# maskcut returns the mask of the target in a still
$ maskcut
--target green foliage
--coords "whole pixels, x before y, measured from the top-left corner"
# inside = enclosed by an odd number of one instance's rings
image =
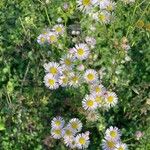
[[[91,143],[88,150],[101,150],[101,142],[105,129],[111,125],[115,125],[122,130],[123,139],[129,146],[129,150],[150,150],[150,141],[149,143],[150,133],[149,125],[150,123],[149,110],[150,105],[146,102],[149,98],[150,64],[150,47],[149,43],[150,31],[144,27],[141,28],[136,26],[137,21],[141,20],[146,24],[150,23],[149,16],[150,9],[148,1],[137,0],[135,4],[127,7],[123,6],[119,1],[118,6],[115,11],[115,20],[108,26],[103,26],[98,23],[95,23],[97,31],[94,33],[89,30],[89,24],[92,24],[92,20],[86,18],[88,17],[75,9],[75,0],[67,1],[70,5],[68,10],[64,11],[62,7],[65,0],[53,0],[47,5],[45,1],[35,0],[12,0],[0,0],[0,29],[1,33],[0,38],[0,111],[0,150],[41,150],[46,149],[63,150],[67,149],[61,142],[53,140],[50,136],[50,122],[53,117],[57,115],[63,116],[67,121],[73,117],[81,118],[84,125],[84,130],[88,130],[92,133],[91,137]],[[37,37],[44,28],[51,27],[56,24],[60,16],[64,21],[64,25],[67,26],[74,24],[80,24],[82,35],[76,37],[79,41],[87,35],[95,36],[97,41],[96,49],[93,50],[90,64],[97,70],[104,68],[105,74],[102,80],[105,86],[112,90],[115,90],[119,98],[119,102],[116,107],[107,112],[101,112],[101,117],[97,122],[93,123],[87,122],[85,117],[80,110],[81,102],[88,88],[84,85],[77,89],[68,89],[61,88],[56,91],[51,91],[47,89],[43,83],[44,72],[43,65],[45,61],[59,60],[60,56],[65,52],[65,47],[71,47],[73,37],[68,34],[68,37],[63,37],[59,42],[64,45],[64,51],[55,46],[39,46],[36,41]],[[126,53],[120,48],[116,48],[114,43],[121,41],[123,36],[127,37],[131,46],[131,50],[127,54],[131,59],[130,61],[125,61]],[[137,141],[134,134],[138,130],[145,132],[143,139]],[[96,61],[93,60],[95,53],[98,57]]]

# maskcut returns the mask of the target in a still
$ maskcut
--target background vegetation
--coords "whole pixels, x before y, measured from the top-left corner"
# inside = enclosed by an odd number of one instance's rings
[[[61,150],[66,149],[60,141],[53,140],[50,136],[50,122],[53,117],[57,115],[61,115],[68,120],[73,117],[77,117],[81,119],[84,124],[84,129],[88,130],[92,133],[91,138],[90,150],[101,150],[101,141],[103,137],[102,133],[105,131],[105,127],[112,125],[116,126],[122,130],[123,135],[122,140],[128,144],[130,150],[150,150],[150,117],[149,113],[150,107],[149,87],[150,75],[150,46],[149,42],[150,32],[150,6],[148,1],[141,0],[137,0],[134,5],[125,6],[119,3],[115,11],[115,19],[111,25],[105,26],[101,26],[95,24],[97,32],[93,33],[89,30],[89,25],[92,21],[75,9],[75,0],[68,1],[70,8],[66,11],[63,10],[63,4],[68,0],[53,0],[47,3],[43,0],[1,0],[0,3],[0,88],[0,150],[39,150],[48,149]],[[57,60],[64,52],[57,47],[39,46],[36,41],[37,37],[45,27],[50,27],[56,24],[59,17],[63,19],[66,26],[75,24],[79,24],[81,29],[81,36],[75,37],[78,39],[82,38],[86,35],[92,35],[96,37],[97,43],[95,54],[99,57],[95,62],[92,58],[90,63],[98,70],[104,68],[103,84],[116,92],[119,98],[119,102],[117,106],[109,111],[101,114],[101,118],[96,123],[87,122],[85,118],[86,116],[82,114],[81,105],[81,100],[86,92],[86,87],[82,86],[78,89],[67,89],[61,88],[55,91],[48,90],[43,83],[44,72],[43,65],[46,60]],[[124,35],[128,38],[131,48],[127,54],[113,44],[120,41]],[[74,38],[69,33],[68,28],[68,36],[60,41],[68,47],[72,46],[70,41]],[[140,131],[144,132],[144,136],[140,140],[136,140],[135,131]],[[131,59],[125,61],[126,55]]]

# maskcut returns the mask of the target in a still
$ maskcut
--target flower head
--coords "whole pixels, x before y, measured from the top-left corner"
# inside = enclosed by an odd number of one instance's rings
[[[82,124],[80,120],[76,118],[74,118],[70,120],[68,125],[72,130],[76,132],[80,132],[82,128]]]
[[[49,73],[45,75],[44,80],[45,85],[50,89],[57,89],[59,87],[58,80],[57,78],[52,75],[52,74]]]
[[[75,135],[75,131],[69,126],[66,126],[63,131],[63,137],[65,137],[66,139],[66,137],[70,138],[74,136]]]
[[[104,10],[103,11],[94,13],[92,16],[93,16],[93,20],[94,19],[102,24],[109,24],[111,20],[111,15],[108,11]]]
[[[85,110],[90,110],[88,111],[95,110],[97,108],[97,104],[94,99],[93,95],[86,95],[82,102],[82,105]]]
[[[86,43],[91,47],[94,48],[96,44],[96,40],[92,37],[87,36],[85,39]]]
[[[63,35],[65,31],[65,29],[63,25],[61,24],[57,24],[59,25],[55,25],[53,28],[54,31],[59,35]]]
[[[93,94],[102,94],[103,93],[105,89],[103,85],[101,84],[92,84],[90,87],[90,92]]]
[[[127,150],[127,145],[124,143],[117,143],[116,146],[117,147],[113,150]]]
[[[76,141],[74,136],[72,137],[64,137],[64,142],[66,145],[67,146],[71,148],[72,149],[76,148]]]
[[[93,4],[96,3],[96,0],[77,0],[77,3],[78,9],[84,12],[89,12],[92,7]]]
[[[109,0],[107,4],[106,5],[106,10],[109,11],[113,11],[115,9],[116,5],[116,3],[110,0]]]
[[[95,83],[98,79],[98,75],[96,71],[92,69],[87,69],[89,70],[86,70],[84,74],[84,78],[87,83]]]
[[[51,120],[51,124],[52,128],[58,129],[59,128],[63,128],[63,127],[65,123],[64,119],[62,117],[58,116],[59,117],[54,117],[52,121]]]
[[[102,145],[103,150],[114,150],[117,143],[118,142],[111,139],[109,140],[103,140]]]
[[[108,140],[110,139],[115,140],[120,140],[121,133],[120,132],[118,128],[116,127],[112,127],[112,126],[106,130],[105,135],[106,133],[105,139],[109,139]]]
[[[59,84],[63,87],[66,87],[68,84],[69,79],[67,75],[64,74],[59,77],[59,82],[58,80]]]
[[[84,60],[88,58],[90,52],[88,47],[87,44],[81,43],[80,44],[76,44],[74,48],[74,53],[76,58],[80,60]]]
[[[80,75],[73,72],[71,72],[69,76],[69,85],[75,87],[77,87],[81,84]]]
[[[89,134],[83,133],[79,134],[76,136],[76,143],[78,148],[80,149],[84,149],[88,147],[90,142],[89,139]]]
[[[44,64],[45,72],[48,73],[53,74],[51,75],[56,76],[60,75],[61,71],[61,69],[60,64],[59,64],[55,62],[48,62],[50,63],[46,63]]]
[[[52,44],[57,42],[58,40],[58,36],[56,32],[49,32],[47,35],[47,39],[48,43]]]
[[[89,121],[94,122],[98,120],[99,118],[99,114],[95,111],[91,111],[87,112],[87,114],[86,119]]]
[[[97,103],[97,107],[101,107],[105,105],[105,103],[104,96],[101,94],[93,94],[95,102]]]
[[[54,139],[60,139],[62,137],[62,133],[63,129],[59,128],[61,129],[57,129],[53,128],[51,130],[51,134]]]
[[[60,65],[61,63],[62,67],[66,67],[67,69],[71,69],[73,65],[74,59],[71,54],[67,54],[69,55],[65,55],[65,56],[61,58]]]
[[[37,42],[41,45],[46,43],[47,42],[47,38],[46,35],[42,34],[40,34],[37,38]]]
[[[106,9],[107,6],[109,2],[109,0],[97,0],[97,3],[95,3],[99,6],[100,10]]]
[[[107,92],[106,96],[105,94],[105,99],[106,107],[116,106],[115,105],[117,104],[118,100],[117,95],[113,92]]]

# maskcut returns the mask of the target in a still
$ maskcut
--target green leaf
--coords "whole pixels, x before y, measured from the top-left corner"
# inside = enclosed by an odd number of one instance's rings
[[[6,130],[5,129],[5,124],[2,122],[0,122],[0,131]]]

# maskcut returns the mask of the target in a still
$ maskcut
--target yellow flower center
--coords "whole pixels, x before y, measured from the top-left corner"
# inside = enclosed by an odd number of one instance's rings
[[[113,10],[113,6],[112,5],[108,5],[107,8],[108,11],[112,11]]]
[[[88,100],[87,102],[87,106],[90,107],[92,107],[94,104],[93,100]]]
[[[64,61],[67,66],[70,66],[71,64],[71,60],[69,59],[65,59],[65,61]]]
[[[82,4],[85,6],[89,6],[91,4],[91,0],[82,0]]]
[[[118,150],[124,150],[124,148],[123,147],[119,147]]]
[[[100,96],[96,96],[95,101],[98,103],[102,103],[102,97]]]
[[[65,76],[62,80],[62,82],[66,84],[68,81],[68,80]]]
[[[82,137],[79,138],[79,142],[82,146],[83,145],[86,143],[86,140]]]
[[[96,86],[95,90],[97,93],[101,92],[101,88],[97,87]]]
[[[117,134],[115,131],[110,131],[110,136],[114,138],[118,135]]]
[[[72,132],[70,130],[66,130],[66,135],[70,136],[71,134],[72,136]]]
[[[115,148],[115,143],[112,141],[107,141],[107,146],[111,149]]]
[[[80,56],[84,55],[84,50],[81,48],[80,47],[77,51],[77,54]]]
[[[61,124],[62,123],[58,120],[55,122],[56,126],[60,126]]]
[[[49,84],[49,85],[53,86],[55,83],[54,79],[50,79],[48,80]]]
[[[56,30],[58,33],[62,32],[62,27],[57,27]]]
[[[57,74],[58,70],[57,72],[57,68],[53,67],[50,68],[50,73],[54,74],[53,75]]]
[[[50,40],[50,42],[54,42],[57,41],[57,37],[55,35],[51,35],[49,38]]]
[[[94,79],[94,75],[91,73],[90,72],[87,76],[88,80],[92,81]]]
[[[77,129],[78,128],[78,124],[75,122],[74,121],[71,125],[73,129]]]
[[[105,21],[106,20],[106,16],[104,14],[100,14],[99,17],[100,22],[101,21]]]
[[[43,37],[42,36],[40,40],[43,44],[45,42],[45,38]]]
[[[144,23],[143,20],[139,20],[138,22],[137,20],[136,26],[140,28],[143,28],[144,27]]]
[[[72,77],[72,80],[75,84],[78,80],[78,77],[77,76],[73,76],[75,77]]]
[[[54,131],[55,134],[60,135],[61,134],[61,130],[58,129]]]
[[[114,96],[110,96],[107,98],[109,103],[112,103],[114,98],[112,97]]]

